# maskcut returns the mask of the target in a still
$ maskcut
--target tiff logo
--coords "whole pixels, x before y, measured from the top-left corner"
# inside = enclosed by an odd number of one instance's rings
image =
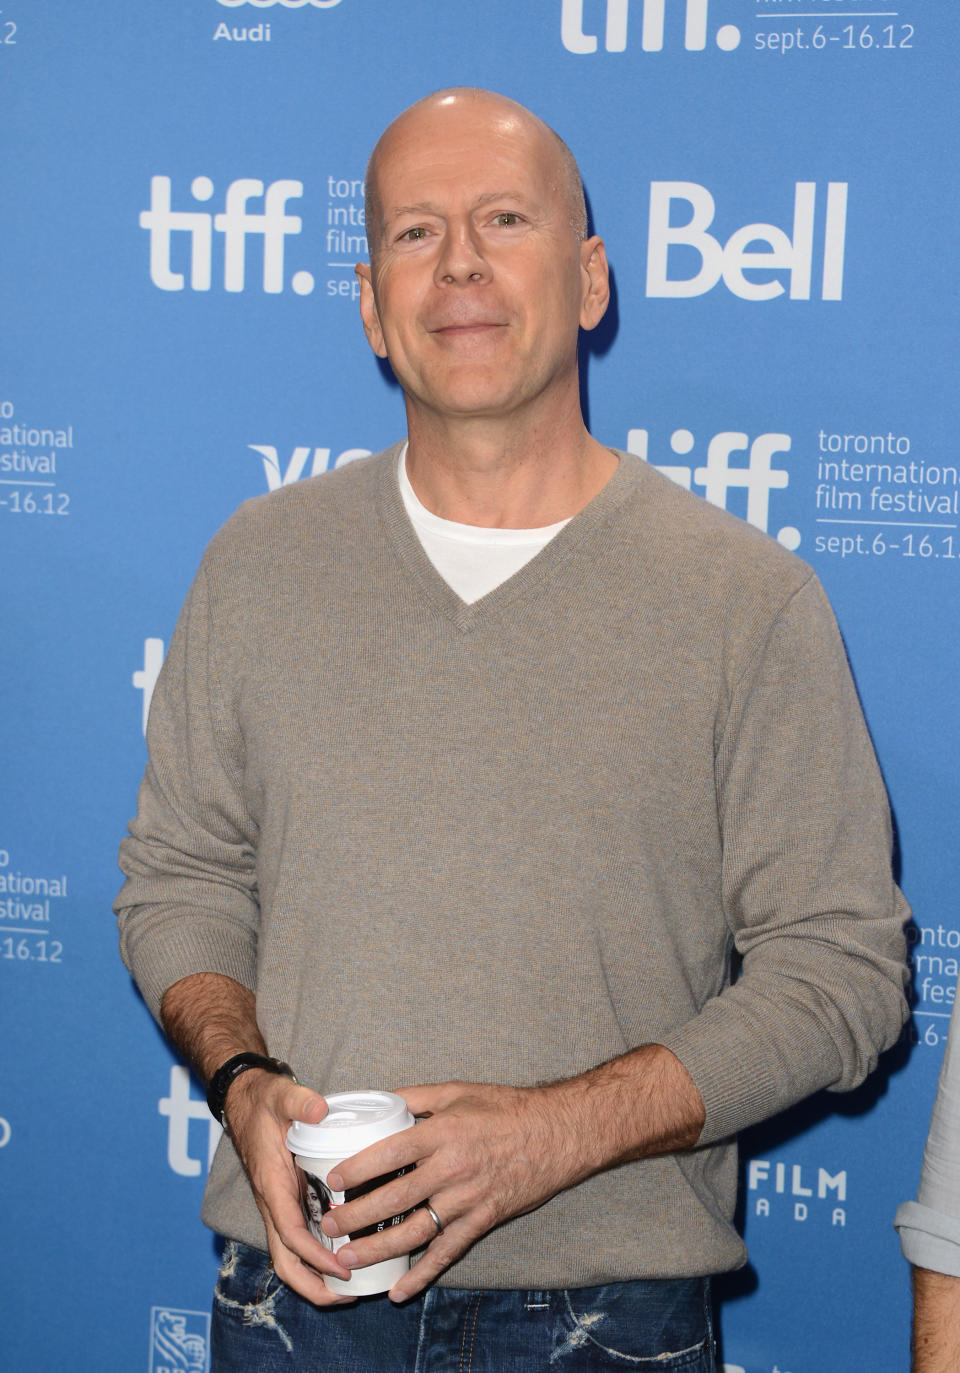
[[[604,16],[603,35],[605,52],[624,52],[627,47],[631,0],[562,0],[561,19],[561,39],[566,50],[577,55],[593,54],[598,50],[599,33],[586,30],[587,13],[591,20],[590,29],[598,29],[600,16]],[[666,0],[633,0],[634,12],[640,11],[640,46],[644,52],[660,52],[664,46]],[[684,48],[688,51],[702,51],[707,45],[709,0],[682,0],[679,5],[671,1],[671,11],[682,7],[684,11]],[[716,44],[722,51],[732,51],[740,44],[741,32],[734,24],[720,26],[715,35]]]
[[[692,490],[692,482],[703,488],[702,494],[707,501],[722,509],[728,509],[728,494],[732,488],[744,489],[746,493],[746,521],[761,530],[768,533],[770,491],[786,488],[789,482],[788,471],[773,466],[774,455],[791,451],[791,436],[774,432],[758,435],[751,444],[748,434],[738,431],[722,431],[711,438],[707,447],[706,463],[698,466],[675,464],[653,464],[658,471],[688,490]],[[629,429],[627,440],[627,450],[648,462],[648,430]],[[690,430],[678,429],[671,435],[670,445],[674,454],[681,456],[691,453],[696,443]],[[795,550],[801,542],[800,532],[792,526],[785,526],[776,533],[777,540],[786,548]],[[748,452],[747,464],[730,464],[731,455],[738,452]]]
[[[193,1098],[190,1092],[191,1082],[189,1068],[181,1065],[172,1065],[170,1072],[169,1096],[163,1097],[158,1101],[158,1114],[168,1117],[167,1142],[167,1160],[170,1167],[176,1174],[186,1177],[197,1177],[204,1166],[209,1169],[223,1131],[219,1122],[211,1115],[205,1100]],[[190,1121],[202,1121],[207,1127],[206,1155],[205,1164],[198,1158],[192,1157],[189,1150]]]
[[[150,236],[150,274],[153,284],[164,291],[184,290],[184,273],[174,270],[172,256],[172,235],[189,234],[190,289],[204,292],[211,288],[214,231],[223,235],[224,289],[232,293],[245,290],[247,239],[253,236],[262,239],[262,286],[265,293],[278,294],[284,290],[284,259],[285,237],[301,233],[301,217],[287,213],[287,201],[303,196],[303,183],[296,180],[277,180],[266,186],[259,179],[241,178],[228,184],[223,211],[215,215],[198,210],[173,210],[171,206],[171,177],[157,175],[151,178],[151,205],[138,216],[140,225]],[[191,181],[191,194],[195,202],[208,202],[214,194],[214,182],[207,176],[198,176]],[[306,295],[313,291],[315,283],[312,273],[301,271],[294,273],[290,284],[297,294]],[[250,210],[249,201],[263,199],[262,211]]]
[[[724,244],[708,232],[716,209],[712,194],[700,184],[682,181],[654,181],[650,189],[646,285],[647,297],[688,298],[705,294],[721,281],[737,297],[750,301],[770,300],[783,294],[786,286],[771,273],[786,272],[789,278],[789,300],[810,300],[815,234],[816,182],[795,182],[793,223],[790,235],[777,226],[761,222],[748,224],[736,230]],[[820,298],[825,301],[842,300],[848,182],[829,182],[826,195]],[[699,265],[693,275],[670,275],[670,248],[696,254]],[[681,224],[672,223],[676,206],[685,217]],[[745,271],[765,274],[765,280],[745,277]]]
[[[132,683],[135,689],[142,691],[142,733],[146,736],[149,713],[152,697],[164,660],[164,641],[159,638],[146,638],[144,642],[144,652],[143,667],[134,671],[132,675]]]
[[[312,450],[312,461],[308,475],[314,476],[345,465],[357,459],[369,456],[371,451],[364,448],[351,448],[343,451],[331,462],[331,448],[324,447],[298,446],[294,448],[285,470],[281,465],[276,446],[251,444],[250,448],[261,456],[268,490],[273,491],[298,481],[304,477]]]

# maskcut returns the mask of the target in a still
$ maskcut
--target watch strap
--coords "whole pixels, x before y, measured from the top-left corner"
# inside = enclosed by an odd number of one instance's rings
[[[252,1068],[259,1068],[274,1074],[288,1076],[295,1084],[297,1080],[291,1067],[283,1061],[254,1052],[249,1051],[234,1055],[218,1068],[210,1079],[207,1091],[207,1102],[210,1112],[226,1129],[227,1125],[224,1112],[226,1096],[230,1086],[237,1076]]]

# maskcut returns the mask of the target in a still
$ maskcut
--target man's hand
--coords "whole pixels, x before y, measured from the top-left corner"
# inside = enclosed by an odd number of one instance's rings
[[[327,1215],[321,1227],[330,1236],[347,1234],[413,1209],[405,1223],[354,1241],[338,1251],[337,1259],[351,1267],[361,1267],[427,1246],[414,1267],[389,1293],[398,1302],[419,1293],[484,1234],[508,1218],[531,1211],[559,1192],[610,1165],[632,1158],[693,1146],[704,1121],[702,1100],[685,1069],[667,1049],[651,1044],[571,1080],[543,1087],[519,1088],[457,1082],[399,1090],[418,1120],[415,1126],[367,1148],[341,1164],[328,1181],[340,1191],[403,1168],[411,1170]],[[423,1204],[428,1201],[445,1227],[441,1234]]]
[[[231,1139],[243,1163],[266,1228],[271,1259],[279,1278],[295,1291],[319,1306],[351,1299],[330,1292],[321,1279],[324,1273],[347,1279],[350,1273],[308,1232],[301,1207],[296,1168],[284,1138],[293,1119],[315,1124],[327,1113],[324,1098],[284,1077],[258,1069],[247,1069],[232,1081],[226,1093],[225,1111]],[[169,1038],[191,1063],[206,1083],[218,1067],[240,1051],[268,1053],[257,1022],[254,992],[222,974],[196,973],[177,981],[164,994],[160,1016]]]
[[[398,1302],[416,1294],[461,1256],[477,1238],[509,1218],[534,1209],[560,1191],[609,1166],[632,1159],[694,1147],[703,1125],[705,1107],[684,1065],[664,1046],[649,1043],[569,1080],[531,1088],[454,1083],[400,1090],[412,1112],[427,1119],[346,1159],[328,1178],[336,1190],[345,1190],[408,1166],[412,1171],[338,1208],[321,1222],[328,1236],[349,1234],[419,1207],[403,1224],[351,1242],[333,1255],[308,1232],[302,1212],[296,1169],[284,1139],[292,1120],[317,1124],[327,1112],[323,1097],[284,1078],[255,1068],[238,1075],[227,1092],[225,1111],[231,1137],[245,1168],[264,1221],[274,1270],[289,1287],[319,1306],[350,1299],[329,1292],[322,1274],[349,1279],[350,1270],[427,1247],[417,1263],[389,1294]],[[241,1051],[267,1052],[257,1024],[254,993],[226,976],[200,972],[175,982],[164,995],[160,1016],[168,1034],[206,1082],[221,1064]],[[423,1204],[428,1201],[444,1224],[441,1235]]]
[[[294,1119],[315,1125],[325,1116],[328,1107],[322,1097],[285,1077],[252,1068],[239,1076],[228,1088],[225,1111],[231,1139],[243,1163],[266,1228],[271,1259],[277,1276],[290,1288],[316,1305],[324,1306],[354,1300],[330,1291],[323,1282],[324,1272],[347,1280],[351,1273],[308,1231],[303,1213],[295,1164],[285,1142],[287,1130]]]
[[[390,1296],[399,1302],[421,1291],[483,1234],[508,1217],[529,1211],[585,1175],[577,1159],[574,1142],[564,1137],[563,1124],[548,1108],[548,1089],[526,1089],[454,1082],[435,1087],[400,1089],[412,1113],[430,1117],[344,1161],[328,1181],[340,1191],[377,1176],[415,1163],[414,1170],[363,1197],[339,1207],[324,1218],[322,1229],[330,1235],[342,1235],[430,1202],[445,1224],[441,1235],[426,1209],[417,1209],[401,1226],[352,1242],[338,1253],[338,1258],[356,1268],[429,1245],[411,1272],[392,1289]]]

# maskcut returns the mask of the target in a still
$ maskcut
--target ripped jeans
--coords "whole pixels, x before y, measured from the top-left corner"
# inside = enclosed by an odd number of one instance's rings
[[[213,1305],[211,1373],[535,1373],[585,1373],[589,1370],[680,1370],[684,1373],[715,1373],[709,1281],[705,1278],[624,1282],[591,1288],[543,1291],[433,1289],[398,1308],[384,1296],[366,1297],[349,1306],[316,1308],[279,1282],[265,1253],[228,1240]]]

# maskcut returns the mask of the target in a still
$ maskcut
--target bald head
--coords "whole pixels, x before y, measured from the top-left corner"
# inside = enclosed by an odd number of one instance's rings
[[[477,88],[462,87],[437,91],[416,102],[396,118],[383,133],[374,148],[367,165],[365,181],[365,223],[371,258],[377,254],[383,234],[383,207],[380,199],[378,178],[381,168],[388,165],[392,150],[398,142],[422,136],[425,148],[429,148],[431,135],[453,120],[467,119],[478,127],[487,124],[495,136],[533,139],[540,144],[540,165],[546,170],[550,184],[563,197],[571,229],[580,241],[587,237],[587,215],[582,182],[577,164],[568,146],[554,130],[521,104],[496,93]]]

